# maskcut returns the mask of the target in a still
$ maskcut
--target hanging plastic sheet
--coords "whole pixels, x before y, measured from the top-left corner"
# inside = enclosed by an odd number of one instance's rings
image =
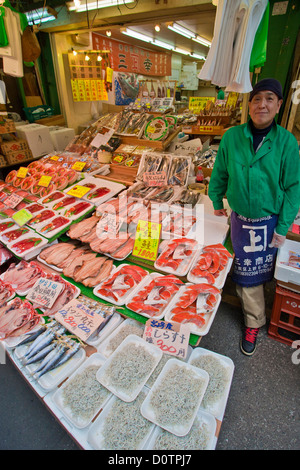
[[[259,26],[256,33],[250,59],[250,72],[252,72],[257,68],[261,67],[265,64],[266,60],[267,52],[267,44],[269,21],[270,7],[268,2],[266,10]]]

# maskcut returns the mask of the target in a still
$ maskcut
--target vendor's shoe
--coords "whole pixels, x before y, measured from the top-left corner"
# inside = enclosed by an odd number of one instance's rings
[[[252,328],[246,327],[244,330],[242,339],[240,343],[240,348],[243,354],[250,356],[255,352],[256,346],[256,341],[259,330],[259,328]]]

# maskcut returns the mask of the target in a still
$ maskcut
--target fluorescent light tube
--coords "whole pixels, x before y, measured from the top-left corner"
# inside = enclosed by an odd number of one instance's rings
[[[205,60],[207,59],[203,56],[193,53],[191,55],[190,53],[191,57],[201,60]]]
[[[168,29],[169,29],[189,39],[192,39],[193,38],[192,33],[185,33],[176,29],[172,26],[168,25]]]
[[[148,42],[152,42],[153,40],[154,39],[150,37],[142,34],[133,30],[126,28],[126,30],[121,32],[126,35],[143,41]]]
[[[192,40],[206,46],[206,47],[210,47],[211,46],[211,42],[199,36],[194,37],[196,38],[192,38]]]
[[[174,50],[174,46],[171,45],[156,39],[153,42],[153,44],[166,49],[170,50]]]
[[[186,50],[184,50],[180,48],[177,47],[173,50],[176,52],[186,55],[190,55],[190,52]]]
[[[86,4],[84,3],[78,6],[77,1],[75,6],[75,2],[71,2],[67,3],[68,10],[71,11],[82,12],[87,10],[91,10],[119,5],[119,0],[108,0],[100,1],[96,2],[92,2]],[[124,5],[125,4],[132,3],[136,0],[123,0]]]
[[[180,25],[176,23],[173,23],[172,27],[174,31],[175,31],[190,38],[196,37],[196,34],[186,28],[185,28]],[[170,28],[171,30],[171,27]]]

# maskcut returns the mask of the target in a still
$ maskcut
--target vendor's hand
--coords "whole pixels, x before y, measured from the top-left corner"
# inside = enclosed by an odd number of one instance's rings
[[[269,244],[269,246],[270,248],[275,247],[273,248],[278,248],[282,247],[285,241],[286,237],[282,235],[277,234],[275,230],[273,236],[270,246]]]
[[[223,208],[224,209],[214,210],[214,215],[217,216],[226,216],[227,218],[227,210]]]

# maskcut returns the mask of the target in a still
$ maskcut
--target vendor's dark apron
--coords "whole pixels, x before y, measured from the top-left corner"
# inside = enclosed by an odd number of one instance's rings
[[[231,237],[233,248],[235,254],[232,277],[234,282],[244,287],[249,287],[259,285],[272,280],[274,272],[277,248],[270,248],[269,245],[272,241],[274,230],[277,224],[278,215],[268,216],[257,219],[249,219],[232,212],[231,217]]]

